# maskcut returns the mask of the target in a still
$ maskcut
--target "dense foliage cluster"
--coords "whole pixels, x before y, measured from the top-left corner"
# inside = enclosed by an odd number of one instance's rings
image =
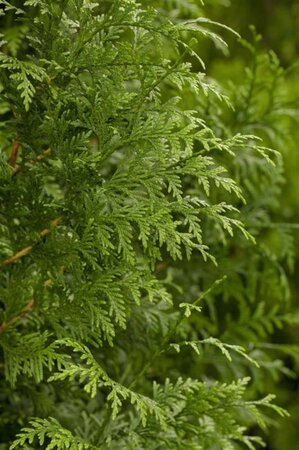
[[[297,346],[280,339],[279,330],[299,322],[299,315],[292,303],[288,278],[294,266],[294,239],[291,225],[284,222],[279,212],[284,176],[282,150],[289,140],[288,130],[298,111],[284,88],[291,71],[282,68],[274,52],[259,52],[259,37],[254,31],[251,42],[240,41],[252,59],[240,82],[222,83],[206,72],[204,47],[213,42],[218,52],[227,50],[226,40],[238,34],[226,26],[208,19],[202,4],[196,1],[74,0],[27,0],[23,2],[1,1],[0,106],[0,378],[0,449],[142,449],[253,450],[265,441],[265,429],[287,413],[272,396],[278,380],[296,376],[294,369],[299,353]]]

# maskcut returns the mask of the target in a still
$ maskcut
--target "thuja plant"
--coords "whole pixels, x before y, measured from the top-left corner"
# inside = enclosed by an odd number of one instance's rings
[[[273,403],[273,395],[252,397],[250,370],[254,375],[259,364],[238,334],[219,333],[215,319],[230,298],[227,293],[240,288],[238,299],[244,315],[232,314],[233,330],[242,329],[248,300],[240,283],[235,285],[238,273],[231,261],[240,256],[248,265],[254,251],[254,228],[248,232],[244,207],[250,186],[242,181],[239,154],[253,159],[260,168],[278,159],[254,134],[235,120],[225,128],[219,105],[230,104],[229,98],[204,74],[205,66],[200,55],[201,39],[210,39],[221,47],[226,44],[219,34],[225,27],[202,17],[186,20],[177,16],[172,20],[166,14],[131,0],[99,2],[83,0],[28,0],[22,3],[2,1],[3,38],[0,57],[1,103],[1,191],[0,289],[1,401],[0,431],[2,449],[51,449],[254,449],[264,441],[249,429],[267,426],[269,414],[284,415],[284,411]],[[267,205],[259,205],[259,212],[266,214]],[[209,304],[210,315],[200,309]],[[230,367],[234,377],[225,379]],[[279,173],[279,169],[269,169],[276,177]],[[257,170],[257,180],[265,178]],[[251,327],[251,336],[259,330]]]

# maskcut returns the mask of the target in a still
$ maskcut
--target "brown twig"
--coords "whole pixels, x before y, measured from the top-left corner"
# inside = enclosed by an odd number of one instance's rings
[[[18,141],[14,141],[12,146],[12,150],[9,159],[9,163],[11,167],[15,167],[17,158],[18,156],[18,152],[20,147],[20,143]]]
[[[9,327],[14,323],[20,319],[25,316],[32,311],[34,304],[34,299],[31,299],[22,311],[18,314],[14,316],[10,319],[6,321],[3,322],[0,326],[0,334],[2,333]]]
[[[32,159],[26,162],[29,163],[27,164],[33,165],[43,160],[51,153],[51,148],[50,150],[49,148],[45,150],[40,154],[34,160]],[[17,175],[22,169],[22,167],[20,166],[15,166],[13,174],[13,176]]]
[[[5,260],[1,263],[0,264],[0,270],[4,267],[13,263],[29,253],[30,253],[33,248],[37,243],[38,242],[36,242],[24,248],[15,254]],[[46,228],[40,232],[40,237],[42,238],[50,234],[51,230],[51,228]],[[55,227],[60,223],[61,219],[62,218],[57,218],[51,222],[51,227]]]
[[[32,165],[33,164],[44,159],[51,153],[51,149],[49,148],[45,150],[40,154],[36,157],[36,160],[31,160],[29,161]]]
[[[34,299],[31,299],[22,311],[18,314],[0,324],[0,334],[2,333],[9,327],[14,323],[31,312],[34,306]],[[33,248],[37,243],[36,242],[24,248],[15,254],[3,261],[0,265],[0,269],[6,266],[11,264],[30,253]],[[16,166],[16,162],[20,146],[19,142],[15,141],[12,147],[12,151],[9,159],[9,163],[14,169],[13,175],[17,174],[21,170],[21,166]],[[47,157],[51,150],[47,148],[44,152],[37,156],[36,160],[30,160],[29,163],[34,164],[42,160]],[[45,237],[51,233],[51,228],[45,228],[39,234],[41,238]],[[60,222],[62,218],[56,218],[51,223],[51,227],[57,226]],[[45,280],[44,287],[47,288],[52,285],[52,280]]]
[[[25,316],[30,313],[31,313],[34,307],[35,303],[34,299],[31,299],[20,313],[14,316],[10,319],[5,321],[1,324],[0,325],[0,334],[6,331],[6,329]],[[47,279],[43,284],[44,289],[46,289],[51,288],[53,284],[53,280],[51,279]]]

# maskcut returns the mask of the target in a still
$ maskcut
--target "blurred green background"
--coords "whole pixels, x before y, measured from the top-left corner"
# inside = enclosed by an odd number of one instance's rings
[[[206,7],[208,17],[227,25],[238,31],[243,38],[252,42],[252,33],[249,27],[252,23],[262,38],[259,44],[260,50],[274,50],[284,68],[295,67],[287,78],[284,87],[290,103],[298,107],[299,89],[299,71],[297,67],[299,54],[299,0],[225,0],[216,4],[211,0]],[[299,224],[299,150],[298,145],[299,139],[298,116],[293,119],[293,125],[289,131],[290,135],[286,145],[279,149],[284,154],[285,177],[286,181],[283,187],[280,203],[280,210],[277,217],[278,221],[286,221],[294,224],[294,229],[296,260],[294,272],[291,278],[293,304],[298,307],[299,279],[299,230],[295,224]],[[299,387],[298,380],[285,381],[278,387],[277,392],[280,402],[283,402],[291,414],[290,419],[284,419],[278,428],[273,428],[268,438],[268,449],[275,450],[299,450]],[[228,36],[229,48],[229,56],[223,55],[210,44],[205,50],[208,63],[208,72],[217,79],[221,79],[225,85],[225,80],[232,79],[240,83],[244,75],[243,68],[251,65],[250,54],[232,37]],[[284,332],[283,340],[299,345],[299,329],[293,328]],[[299,366],[294,369],[299,375]]]
[[[249,26],[253,25],[262,38],[259,44],[259,50],[273,50],[278,57],[281,64],[284,68],[295,67],[288,79],[285,88],[290,101],[297,105],[299,94],[299,0],[222,0],[217,1],[209,0],[205,8],[207,16],[227,25],[239,32],[242,38],[252,43],[252,32]],[[225,56],[209,43],[205,51],[208,68],[208,72],[216,78],[223,81],[231,79],[241,82],[244,75],[243,68],[252,64],[249,52],[232,36],[228,34],[226,38],[229,45],[229,54]],[[299,153],[297,144],[299,135],[297,124],[298,116],[294,121],[289,148],[279,149],[285,153],[284,161],[287,181],[284,190],[284,197],[281,211],[287,220],[299,222]]]
[[[155,0],[155,5],[174,20],[183,18],[190,19],[203,15],[216,22],[224,24],[239,33],[243,42],[230,32],[222,29],[220,33],[228,44],[228,48],[220,48],[209,40],[200,43],[200,54],[206,65],[207,74],[221,84],[231,98],[233,92],[235,96],[234,104],[237,109],[244,94],[242,88],[246,82],[246,68],[254,70],[254,54],[249,50],[250,45],[255,46],[258,54],[261,58],[270,52],[271,57],[282,67],[282,82],[275,92],[273,102],[277,102],[277,108],[281,98],[286,108],[292,112],[287,118],[281,115],[272,122],[269,118],[269,135],[253,126],[247,128],[248,132],[262,136],[266,145],[276,149],[283,155],[284,175],[285,180],[282,186],[278,203],[272,217],[274,222],[284,223],[288,225],[294,239],[294,270],[287,271],[291,289],[290,311],[298,311],[299,273],[299,112],[299,0],[205,0],[203,6],[201,0]],[[299,450],[299,364],[286,356],[285,361],[286,366],[297,375],[293,377],[284,376],[273,384],[271,379],[262,379],[262,384],[277,396],[278,403],[286,408],[291,414],[290,418],[280,420],[278,424],[274,424],[266,438],[268,450]],[[272,336],[272,343],[278,343],[293,346],[298,353],[299,337],[299,319],[296,326],[285,327]],[[267,90],[272,91],[266,83],[271,81],[269,61],[264,64],[259,59],[259,79],[262,87],[263,76],[265,85],[259,95],[258,88],[254,95],[255,99],[252,108],[258,110],[263,102],[263,96],[267,96]],[[247,120],[236,124],[235,132],[239,132]],[[269,246],[284,245],[282,241],[277,243],[272,240]],[[201,70],[199,63],[192,60],[192,65]],[[257,122],[265,119],[257,113]],[[147,5],[152,2],[146,0]]]

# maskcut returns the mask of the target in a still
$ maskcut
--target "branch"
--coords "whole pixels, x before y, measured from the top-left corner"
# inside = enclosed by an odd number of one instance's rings
[[[18,152],[20,147],[20,143],[18,141],[14,141],[12,147],[11,155],[10,155],[9,159],[9,163],[11,167],[15,167],[18,154]]]
[[[1,324],[0,325],[0,334],[6,331],[6,329],[25,316],[30,313],[31,313],[34,307],[35,303],[34,299],[31,299],[20,313],[14,316],[10,319],[5,321]],[[46,289],[51,287],[53,283],[52,279],[48,279],[44,282],[43,287]]]
[[[30,253],[33,248],[37,243],[38,242],[36,242],[24,248],[12,256],[8,258],[1,263],[0,264],[0,269],[1,269],[6,266],[11,264]],[[50,234],[51,232],[51,228],[46,228],[40,232],[40,237],[42,238]],[[51,227],[55,227],[61,222],[61,218],[57,218],[51,222]]]
[[[20,313],[8,320],[3,322],[0,326],[0,334],[4,332],[7,328],[20,319],[32,311],[34,304],[34,299],[31,299],[25,307]]]
[[[32,160],[32,159],[28,161],[28,164],[33,165],[43,160],[51,153],[51,148],[50,150],[49,148],[45,150],[40,154],[35,158],[37,159]],[[13,173],[13,176],[17,175],[22,169],[22,167],[20,166],[15,166]]]

